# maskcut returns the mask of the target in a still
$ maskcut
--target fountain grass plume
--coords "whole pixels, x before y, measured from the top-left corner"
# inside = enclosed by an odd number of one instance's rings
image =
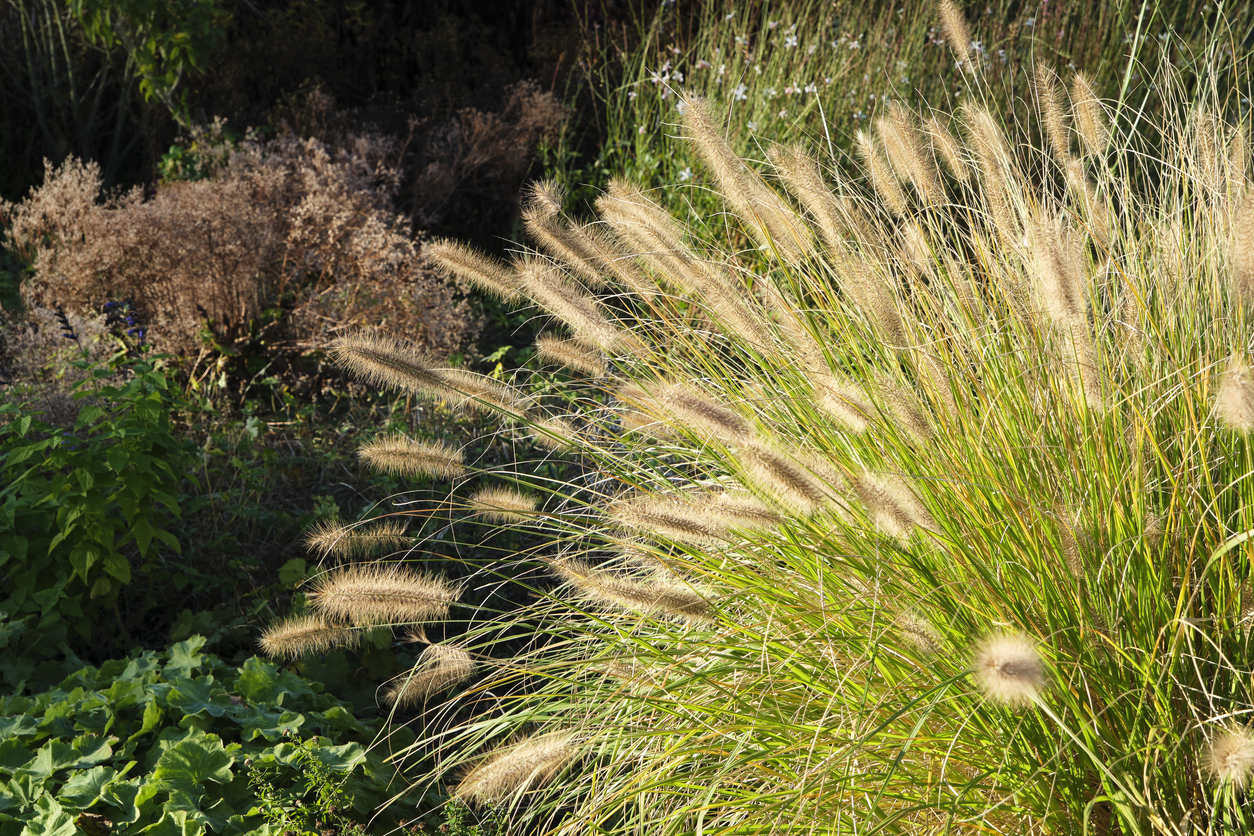
[[[359,448],[358,455],[365,463],[381,471],[400,475],[419,476],[428,476],[440,479],[451,479],[463,475],[466,471],[461,452],[442,442],[419,442],[398,433],[380,438]]]
[[[356,626],[383,624],[416,624],[444,619],[448,614],[448,608],[460,594],[459,588],[446,580],[427,573],[421,573],[391,564],[374,563],[351,565],[319,576],[306,596],[314,610],[334,623],[346,623]]]

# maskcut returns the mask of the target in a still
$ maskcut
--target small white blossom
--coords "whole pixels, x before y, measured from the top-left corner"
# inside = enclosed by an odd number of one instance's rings
[[[748,40],[747,36],[741,36],[737,35],[739,36],[735,36],[735,43],[738,45],[743,45],[747,44]]]
[[[688,181],[692,176],[692,172],[689,167],[685,167],[684,169],[679,172],[678,176],[680,181]]]
[[[804,93],[818,93],[818,87],[816,83],[811,82],[804,89]]]
[[[735,17],[735,13],[733,12],[728,14],[725,17],[725,21],[729,21],[733,19]]]
[[[747,126],[750,131],[756,131],[758,126],[756,121],[748,121]]]
[[[677,100],[676,109],[680,115],[685,115],[687,108],[687,103],[682,100]]]
[[[628,96],[629,100],[633,100],[637,98],[637,93],[633,90],[628,92]]]
[[[743,101],[747,99],[747,87],[743,84],[739,84],[733,91],[733,98],[738,101]]]
[[[788,113],[787,109],[782,109],[778,114],[780,118],[783,118],[787,117]]]
[[[785,48],[796,48],[798,45],[798,38],[794,35],[789,35],[785,37],[784,44]]]
[[[856,50],[860,48],[860,41],[855,39],[855,40],[850,41],[849,46],[850,50]]]
[[[1025,26],[1029,27],[1033,27],[1035,24],[1035,17],[1030,17],[1025,20]]]
[[[768,99],[773,99],[778,95],[776,89],[773,87],[768,87],[764,89],[764,94]]]
[[[638,129],[638,134],[642,135],[646,133],[646,129],[645,125],[641,124]]]
[[[703,59],[697,62],[695,68],[699,70],[704,69],[711,69],[712,65],[708,62]]]
[[[813,44],[807,49],[807,55],[814,55],[817,50],[817,45]]]
[[[671,75],[672,79],[681,83],[684,79],[684,75],[681,71],[677,70]]]
[[[773,30],[779,25],[779,21],[772,20],[768,22],[768,29]]]

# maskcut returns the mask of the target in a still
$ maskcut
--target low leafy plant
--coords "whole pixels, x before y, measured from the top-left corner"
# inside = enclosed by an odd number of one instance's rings
[[[202,651],[205,639],[197,635],[162,652],[150,651],[78,670],[47,692],[0,698],[0,836],[18,836],[23,833],[71,836],[81,828],[90,832],[204,834],[282,833],[275,798],[294,809],[327,810],[334,803],[334,822],[341,833],[358,833],[379,806],[395,795],[411,807],[422,799],[404,795],[395,770],[368,748],[376,731],[355,718],[348,705],[324,692],[321,686],[255,656],[236,667]],[[396,822],[384,815],[375,820],[375,830],[390,830]],[[12,632],[0,633],[12,653]],[[274,789],[282,775],[284,789]]]

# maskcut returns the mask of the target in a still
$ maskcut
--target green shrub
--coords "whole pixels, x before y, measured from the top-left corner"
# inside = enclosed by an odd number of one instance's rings
[[[136,571],[147,572],[163,562],[163,551],[179,553],[180,545],[170,528],[180,513],[179,486],[197,462],[197,445],[174,434],[170,414],[183,408],[182,398],[158,360],[126,360],[119,354],[112,366],[80,367],[91,372],[73,390],[79,407],[72,429],[64,430],[43,421],[28,406],[0,403],[0,528],[0,584],[5,591],[0,607],[2,623],[25,632],[26,654],[35,658],[54,655],[71,632],[94,648],[115,650],[107,635],[126,636],[132,622],[157,602],[137,596],[121,597]]]
[[[254,657],[235,668],[200,650],[205,640],[197,636],[161,652],[150,651],[79,670],[45,693],[0,698],[0,836],[17,836],[22,833],[71,834],[96,826],[115,833],[280,833],[276,803],[325,811],[334,800],[336,821],[347,833],[368,822],[375,809],[399,792],[396,773],[368,748],[375,731],[357,720],[346,705],[311,683],[269,662]],[[385,814],[374,823],[380,833],[397,824]],[[408,808],[422,799],[402,797]]]

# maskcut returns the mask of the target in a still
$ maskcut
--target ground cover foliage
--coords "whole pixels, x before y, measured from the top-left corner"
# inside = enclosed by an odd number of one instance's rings
[[[592,223],[566,216],[560,187],[538,183],[523,212],[532,247],[506,265],[453,241],[429,248],[441,269],[538,314],[554,328],[536,344],[536,357],[567,370],[503,380],[447,368],[405,341],[368,333],[337,339],[334,356],[365,381],[502,418],[502,443],[543,443],[565,467],[558,481],[492,471],[454,448],[398,435],[362,450],[380,468],[446,478],[449,530],[484,519],[528,533],[534,546],[477,568],[461,586],[410,566],[409,549],[439,552],[438,540],[401,541],[377,522],[320,531],[326,563],[308,594],[309,612],[268,629],[262,647],[280,656],[350,645],[381,624],[408,629],[423,651],[387,693],[398,709],[420,710],[432,731],[406,755],[475,806],[508,810],[518,829],[578,833],[1053,832],[1235,834],[1250,831],[1246,789],[1254,774],[1250,643],[1254,369],[1254,224],[1240,32],[1212,31],[1203,62],[1191,68],[1169,49],[1148,57],[1134,44],[1120,71],[1093,76],[1042,61],[1018,77],[1024,97],[1002,99],[996,62],[955,5],[943,3],[933,23],[966,90],[957,107],[889,104],[851,136],[852,162],[825,140],[769,146],[762,164],[736,154],[738,93],[707,98],[670,87],[680,133],[719,215],[686,221],[626,177],[610,181]],[[534,605],[506,613],[459,605],[464,590],[499,584],[531,588]],[[450,613],[464,624],[441,640],[435,632]],[[1129,94],[1134,73],[1152,97]]]

